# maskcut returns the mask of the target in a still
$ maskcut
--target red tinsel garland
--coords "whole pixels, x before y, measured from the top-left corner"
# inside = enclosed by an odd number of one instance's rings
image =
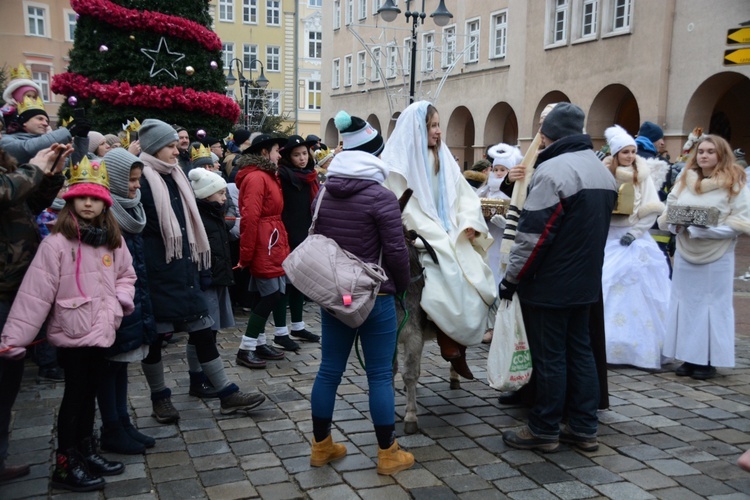
[[[180,87],[157,87],[143,84],[133,85],[127,82],[120,82],[102,83],[91,80],[79,74],[67,72],[55,75],[51,85],[51,90],[55,93],[69,96],[74,95],[80,98],[95,98],[100,101],[119,106],[135,106],[160,109],[167,109],[178,108],[185,111],[197,111],[220,116],[235,123],[240,116],[240,108],[234,100],[224,95],[213,92],[200,92],[193,89]]]
[[[179,17],[152,11],[143,11],[132,9],[127,9],[108,0],[70,0],[71,7],[79,14],[91,16],[102,22],[124,29],[151,31],[162,35],[166,35],[196,42],[202,45],[206,50],[211,51],[222,50],[221,40],[214,32],[195,22]]]

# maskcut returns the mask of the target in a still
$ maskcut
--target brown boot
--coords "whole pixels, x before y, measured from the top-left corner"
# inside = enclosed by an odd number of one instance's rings
[[[335,443],[332,440],[332,436],[329,434],[322,442],[316,442],[313,437],[312,448],[310,463],[312,467],[320,467],[325,465],[332,461],[343,457],[347,454],[347,450],[344,445]]]
[[[438,329],[436,329],[436,338],[441,350],[441,356],[448,361],[461,357],[461,353],[460,348],[463,346]]]
[[[393,475],[400,471],[410,468],[414,463],[414,457],[411,453],[401,450],[395,439],[393,443],[388,449],[378,449],[378,458],[377,473],[383,475]]]
[[[473,374],[467,364],[465,354],[460,357],[455,359],[451,359],[450,362],[454,370],[462,377],[468,380],[473,380],[474,378]]]

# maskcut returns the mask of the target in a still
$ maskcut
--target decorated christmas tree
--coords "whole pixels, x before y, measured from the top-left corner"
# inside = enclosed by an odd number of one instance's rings
[[[67,72],[54,76],[51,87],[53,92],[68,96],[59,113],[61,118],[73,116],[74,108],[83,108],[94,129],[105,133],[118,131],[128,119],[158,118],[168,123],[181,125],[192,133],[199,129],[205,130],[209,135],[222,137],[228,133],[239,117],[240,109],[234,100],[226,96],[220,39],[210,28],[209,2],[205,0],[71,0],[70,4],[78,15],[74,43]]]

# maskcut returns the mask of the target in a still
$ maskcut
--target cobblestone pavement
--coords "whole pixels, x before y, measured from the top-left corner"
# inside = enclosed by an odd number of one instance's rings
[[[311,428],[309,397],[319,362],[319,345],[303,343],[300,351],[259,371],[236,366],[234,358],[246,317],[238,316],[238,327],[219,332],[219,345],[230,379],[245,389],[258,388],[268,400],[248,416],[220,416],[216,400],[205,401],[189,396],[184,336],[164,350],[166,377],[181,417],[177,425],[160,425],[150,417],[151,405],[145,380],[137,363],[130,366],[130,402],[138,428],[158,439],[155,447],[138,456],[105,455],[127,463],[125,474],[108,478],[104,492],[67,494],[49,489],[48,480],[54,453],[54,426],[64,384],[36,384],[36,367],[29,363],[14,412],[9,463],[33,463],[30,475],[0,487],[0,498],[79,498],[184,499],[188,498],[339,499],[552,499],[597,498],[638,499],[657,498],[687,500],[698,498],[727,499],[750,498],[750,474],[734,465],[740,454],[750,447],[750,297],[739,280],[735,297],[737,317],[737,367],[719,370],[721,376],[707,382],[677,377],[668,369],[653,373],[626,367],[610,367],[611,409],[600,413],[599,450],[590,454],[562,446],[558,453],[546,454],[509,449],[501,440],[501,431],[520,426],[527,410],[501,407],[485,376],[487,345],[471,349],[467,354],[477,380],[463,383],[458,391],[449,389],[449,371],[435,343],[426,344],[418,393],[421,433],[405,437],[401,423],[405,402],[402,379],[397,377],[397,429],[399,444],[415,453],[416,466],[393,477],[378,476],[375,471],[376,441],[368,415],[365,375],[354,354],[340,388],[334,419],[334,439],[347,445],[347,457],[323,468],[309,467]],[[742,275],[750,262],[746,240],[738,250],[737,275]],[[312,304],[304,309],[309,330],[320,333],[319,317]]]

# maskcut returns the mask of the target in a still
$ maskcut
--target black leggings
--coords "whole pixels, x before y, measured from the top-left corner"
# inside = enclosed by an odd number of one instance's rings
[[[196,351],[199,361],[202,363],[208,362],[219,357],[219,353],[215,342],[216,338],[214,333],[211,329],[207,328],[198,331],[190,332],[189,335],[188,344],[195,346]],[[150,344],[148,355],[144,358],[143,363],[148,364],[154,364],[161,361],[161,354],[162,336],[159,335],[156,341]]]

